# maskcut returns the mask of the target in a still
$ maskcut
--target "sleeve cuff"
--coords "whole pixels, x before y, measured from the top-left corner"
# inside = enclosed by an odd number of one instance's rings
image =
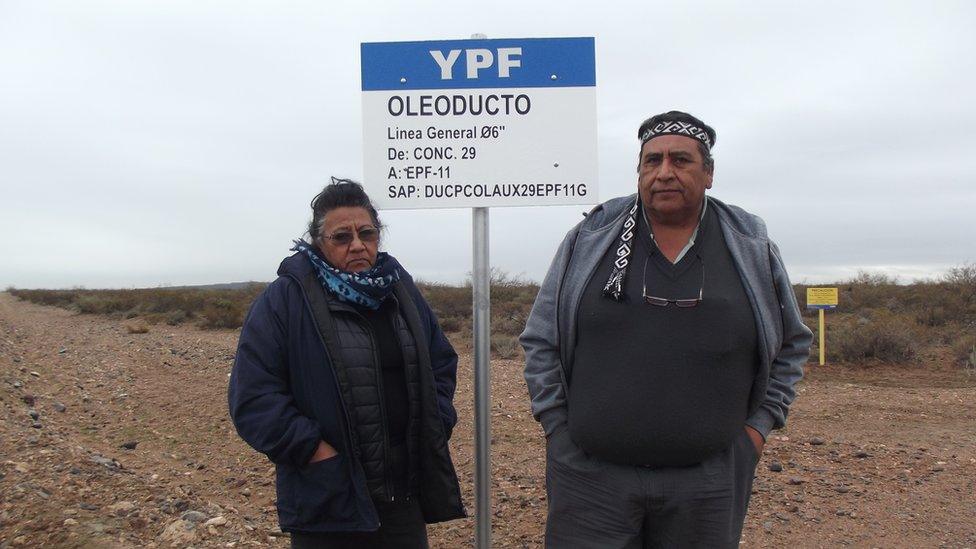
[[[761,408],[746,420],[746,424],[760,433],[765,441],[772,430],[775,423],[773,416],[764,408]]]
[[[568,421],[568,411],[564,408],[554,408],[544,412],[538,416],[539,421],[544,429],[545,436],[548,437],[554,432],[562,427],[567,425]]]

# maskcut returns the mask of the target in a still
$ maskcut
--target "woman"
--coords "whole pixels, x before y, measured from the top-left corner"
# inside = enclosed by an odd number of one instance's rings
[[[282,260],[276,280],[256,299],[243,325],[229,388],[230,413],[242,439],[275,462],[278,513],[281,529],[292,533],[292,547],[428,547],[425,524],[464,517],[457,477],[446,445],[457,418],[452,402],[456,381],[457,355],[439,327],[436,318],[408,274],[392,256],[378,251],[382,227],[371,201],[358,183],[334,179],[311,203],[310,242],[295,241],[295,254]]]

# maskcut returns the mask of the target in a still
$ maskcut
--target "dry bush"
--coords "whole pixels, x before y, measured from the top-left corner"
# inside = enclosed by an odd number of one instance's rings
[[[968,344],[976,337],[976,262],[951,269],[939,280],[900,285],[891,276],[862,272],[850,280],[837,284],[840,290],[840,306],[828,314],[828,352],[830,358],[849,362],[874,361],[897,362],[913,361],[939,347],[950,349],[960,365],[969,360]],[[7,291],[21,299],[91,313],[112,315],[120,318],[137,316],[151,322],[164,322],[171,325],[195,322],[206,328],[239,328],[250,304],[263,288],[263,284],[252,284],[238,289],[165,288],[130,290],[23,290],[9,287]],[[537,284],[494,269],[491,273],[491,303],[492,347],[494,355],[508,357],[521,352],[517,347],[517,337],[522,331],[538,290]],[[472,322],[471,284],[458,285],[418,282],[419,287],[435,312],[443,328],[460,349],[470,346]],[[804,309],[804,320],[815,332],[817,311]],[[806,285],[795,285],[794,290],[801,307],[805,305]],[[812,357],[818,353],[815,339]]]
[[[976,337],[970,336],[961,336],[951,345],[952,355],[958,365],[962,366],[969,369],[976,369]]]
[[[910,319],[884,310],[879,310],[868,316],[853,317],[849,316],[829,324],[826,336],[828,352],[832,358],[846,362],[855,362],[874,361],[888,363],[899,363],[912,362],[918,355],[918,347],[923,335],[919,329],[919,325]]]
[[[538,292],[538,285],[521,277],[512,275],[493,269],[490,274],[491,327],[492,333],[508,336],[518,336],[524,328],[526,319]],[[462,286],[454,286],[440,283],[418,282],[418,286],[436,314],[444,332],[463,332],[472,330],[472,290],[470,282]]]
[[[522,350],[517,336],[513,336],[501,334],[492,334],[490,346],[491,352],[493,356],[504,359],[513,359],[521,356]]]
[[[241,327],[249,304],[245,304],[241,302],[223,298],[208,299],[200,313],[201,318],[200,326],[204,328],[236,328]]]
[[[10,292],[18,298],[41,304],[75,310],[81,313],[109,315],[128,319],[138,317],[150,322],[165,322],[171,325],[197,320],[203,328],[237,328],[241,326],[246,311],[253,300],[264,288],[264,284],[249,284],[238,289],[165,288],[122,290],[14,290]]]
[[[184,310],[180,309],[176,309],[165,314],[164,320],[167,325],[174,326],[178,325],[182,323],[188,318],[188,314]]]

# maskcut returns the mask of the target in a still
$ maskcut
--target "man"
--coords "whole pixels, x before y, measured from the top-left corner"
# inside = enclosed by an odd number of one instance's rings
[[[556,548],[738,547],[754,474],[768,432],[783,426],[813,338],[803,322],[780,255],[759,218],[704,194],[713,184],[715,130],[689,114],[673,110],[648,119],[639,128],[638,194],[609,201],[594,208],[565,238],[552,263],[520,339],[526,354],[525,374],[534,413],[547,435],[547,485],[549,508],[545,544]]]

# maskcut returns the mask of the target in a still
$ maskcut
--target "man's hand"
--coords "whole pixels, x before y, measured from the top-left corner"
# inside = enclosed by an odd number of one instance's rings
[[[318,446],[315,452],[309,461],[308,465],[328,459],[337,455],[338,453],[334,447],[323,441],[320,441]]]
[[[755,429],[747,425],[746,424],[745,430],[753,444],[756,450],[758,456],[761,456],[762,454],[765,442],[761,434]]]

